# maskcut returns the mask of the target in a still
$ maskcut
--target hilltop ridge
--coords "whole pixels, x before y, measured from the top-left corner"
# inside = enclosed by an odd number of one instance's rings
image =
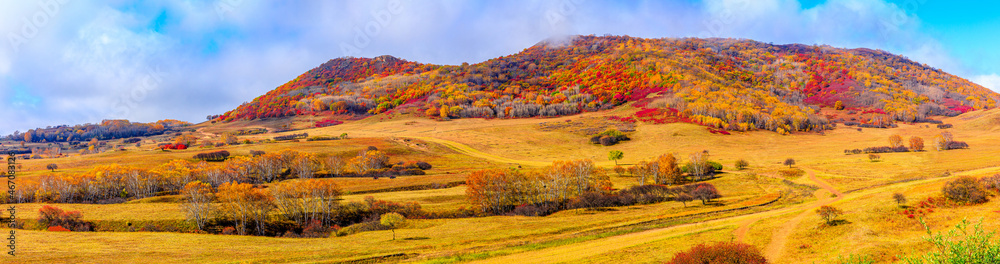
[[[642,110],[645,120],[662,120],[666,118],[734,131],[769,130],[781,133],[830,129],[832,123],[849,121],[885,128],[896,122],[920,122],[934,116],[951,116],[974,110],[995,108],[1000,95],[962,78],[888,52],[864,48],[850,49],[797,44],[775,45],[751,40],[680,38],[647,39],[624,36],[574,36],[563,43],[544,40],[517,53],[474,64],[436,65],[412,62],[386,55],[373,58],[339,58],[328,61],[267,93],[218,117],[217,121],[247,120],[311,114],[330,114],[364,116],[399,110],[435,118],[514,118],[569,115],[612,108],[629,103]],[[820,112],[824,109],[844,110],[844,115]]]

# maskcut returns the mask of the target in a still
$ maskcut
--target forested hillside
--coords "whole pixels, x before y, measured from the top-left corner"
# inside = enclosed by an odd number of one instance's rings
[[[611,108],[630,102],[639,109],[640,121],[675,120],[737,131],[765,129],[781,133],[828,129],[834,121],[819,112],[822,107],[854,113],[860,123],[883,127],[898,121],[922,121],[931,116],[950,116],[969,111],[995,107],[1000,96],[992,91],[961,78],[911,60],[879,50],[834,48],[829,46],[775,45],[750,40],[679,38],[646,39],[623,36],[577,36],[564,43],[544,41],[521,52],[470,65],[447,66],[415,63],[388,56],[372,58],[340,58],[332,60],[217,118],[220,122],[310,114],[370,115],[400,109],[434,118],[514,118],[568,115]],[[619,117],[634,122],[635,118]]]

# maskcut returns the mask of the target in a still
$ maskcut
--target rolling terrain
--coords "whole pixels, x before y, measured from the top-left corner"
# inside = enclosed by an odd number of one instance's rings
[[[994,189],[985,203],[967,204],[945,202],[925,208],[925,201],[943,201],[942,186],[962,176],[981,178],[1000,173],[996,132],[1000,124],[997,94],[957,77],[892,54],[865,49],[841,49],[825,46],[779,45],[732,39],[655,39],[579,36],[566,43],[544,42],[513,55],[469,65],[451,66],[420,64],[391,57],[334,59],[234,110],[202,123],[158,127],[148,136],[100,136],[100,126],[76,126],[96,143],[77,142],[78,147],[104,142],[108,149],[19,159],[18,186],[27,190],[18,206],[18,263],[97,263],[150,261],[161,263],[662,263],[698,244],[735,241],[754,246],[772,263],[835,263],[852,256],[868,257],[874,263],[891,263],[935,251],[926,233],[948,230],[965,219],[982,222],[983,231],[999,231],[1000,202]],[[65,192],[87,193],[86,185],[122,171],[169,181],[181,165],[219,196],[207,203],[224,207],[223,185],[204,175],[233,174],[264,158],[313,161],[312,168],[282,167],[276,179],[234,178],[252,190],[275,194],[290,183],[336,184],[339,208],[416,205],[423,213],[408,215],[405,224],[391,231],[373,218],[330,227],[329,237],[303,238],[305,228],[269,235],[225,234],[226,219],[201,229],[189,217],[186,188],[164,187],[140,196],[133,187],[114,189],[104,204],[65,199]],[[558,210],[544,216],[487,213],[475,201],[473,179],[484,169],[525,172],[528,177],[550,173],[557,161],[592,160],[595,174],[608,180],[602,195],[613,198],[640,185],[712,184],[722,196],[710,201],[663,201],[614,206],[591,206]],[[683,165],[703,157],[722,166],[713,177],[668,184],[640,180],[635,169],[670,153]],[[93,232],[47,232],[38,212],[49,206],[82,213],[80,220],[93,224]],[[4,138],[3,146],[51,147],[48,137],[66,140],[67,127],[33,130],[27,139]],[[894,136],[925,139],[923,150],[859,154],[850,150],[892,145]],[[374,174],[361,172],[361,155],[376,152],[387,155]],[[619,129],[629,140],[595,145],[594,134]],[[419,161],[434,165],[411,174],[376,174]],[[815,211],[825,205],[843,210],[835,225],[826,223]],[[226,161],[202,161],[195,154],[226,150]],[[950,142],[965,142],[967,148],[936,148],[946,133]],[[287,215],[274,210],[262,217],[281,223]],[[608,159],[611,150],[623,152],[622,159]],[[741,170],[733,166],[741,159],[750,165]],[[909,202],[897,203],[893,194],[904,195]],[[329,166],[340,157],[345,165]],[[517,209],[534,204],[510,204]]]

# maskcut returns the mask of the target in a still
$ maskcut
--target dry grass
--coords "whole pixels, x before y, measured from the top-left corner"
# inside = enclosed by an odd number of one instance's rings
[[[608,150],[624,151],[623,166],[670,152],[684,161],[692,153],[708,150],[711,158],[731,169],[733,162],[741,158],[750,162],[750,170],[725,174],[711,181],[725,196],[722,206],[705,206],[696,201],[686,207],[674,202],[617,208],[608,211],[568,210],[546,217],[520,217],[502,216],[460,219],[415,220],[396,233],[401,237],[415,239],[390,241],[389,231],[368,232],[325,239],[293,239],[164,233],[66,233],[19,231],[19,261],[92,263],[135,262],[151,259],[167,263],[264,262],[333,262],[400,253],[420,254],[409,260],[452,263],[462,256],[477,259],[507,255],[490,261],[613,262],[643,263],[668,261],[673,254],[701,242],[734,240],[734,230],[747,225],[744,241],[763,249],[772,243],[773,233],[789,228],[787,222],[806,212],[797,225],[792,225],[782,257],[773,263],[825,263],[850,254],[870,255],[886,263],[896,256],[930,250],[923,229],[913,220],[897,214],[892,192],[905,193],[912,201],[938,195],[945,179],[929,179],[960,170],[977,177],[1000,172],[994,161],[1000,147],[994,137],[996,110],[944,119],[957,140],[969,142],[971,149],[946,151],[929,150],[924,152],[882,154],[881,162],[870,162],[865,155],[844,155],[842,150],[887,145],[887,138],[894,134],[923,137],[927,143],[942,129],[903,124],[894,129],[866,129],[842,128],[822,134],[798,134],[783,136],[770,132],[735,133],[729,136],[715,135],[691,124],[637,125],[631,140],[612,147],[593,145],[574,128],[540,130],[539,123],[591,120],[612,114],[622,115],[627,108],[568,117],[501,120],[462,119],[443,122],[395,114],[391,120],[381,116],[330,127],[304,130],[311,135],[338,135],[347,132],[351,140],[243,145],[225,148],[241,156],[252,150],[276,151],[287,148],[322,154],[350,153],[370,145],[389,151],[395,160],[426,160],[435,166],[428,175],[400,177],[396,179],[330,178],[350,193],[464,180],[467,171],[489,167],[542,167],[555,160],[588,158],[609,169],[614,163],[606,159]],[[615,227],[741,206],[790,189],[775,176],[785,158],[795,158],[797,166],[846,195],[831,204],[845,211],[843,226],[822,226],[819,217],[805,210],[832,199],[830,191],[820,189],[807,197],[785,198],[771,207],[712,216],[717,219],[690,225],[668,222],[647,231],[620,229]],[[42,173],[45,164],[56,163],[63,167],[57,173],[85,170],[96,164],[114,162],[148,167],[175,158],[187,159],[202,149],[179,151],[133,151],[46,160],[23,160],[25,180]],[[174,220],[184,218],[174,203],[136,203],[112,205],[57,205],[62,209],[83,211],[85,219],[113,220],[118,219]],[[451,210],[467,205],[462,187],[440,189],[344,195],[345,201],[358,201],[369,195],[394,202],[418,202],[428,211]],[[946,229],[964,218],[997,218],[1000,202],[995,200],[983,205],[939,209],[926,218],[933,230]],[[207,126],[202,131],[216,133],[248,126],[276,127],[288,122],[271,120]],[[633,185],[634,177],[611,175],[616,189]],[[36,217],[38,204],[18,205],[24,219]],[[808,175],[789,179],[795,183],[817,185]],[[305,127],[311,120],[299,117],[290,125]],[[984,227],[998,231],[1000,223],[986,220]],[[245,137],[253,139],[274,137],[268,134]]]

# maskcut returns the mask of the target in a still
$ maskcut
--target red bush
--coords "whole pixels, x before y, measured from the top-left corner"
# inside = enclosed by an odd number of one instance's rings
[[[63,226],[52,226],[47,229],[49,231],[65,232],[69,232],[71,230],[61,227]]]
[[[58,227],[57,229],[67,229],[66,231],[72,230],[79,231],[90,231],[90,224],[85,222],[81,221],[82,215],[79,211],[73,211],[65,212],[61,209],[46,205],[39,209],[39,222],[41,226],[49,228]]]
[[[705,263],[720,264],[761,264],[768,263],[759,250],[751,245],[731,242],[722,242],[714,244],[700,244],[684,252],[679,253],[668,263],[675,264],[701,264]]]

